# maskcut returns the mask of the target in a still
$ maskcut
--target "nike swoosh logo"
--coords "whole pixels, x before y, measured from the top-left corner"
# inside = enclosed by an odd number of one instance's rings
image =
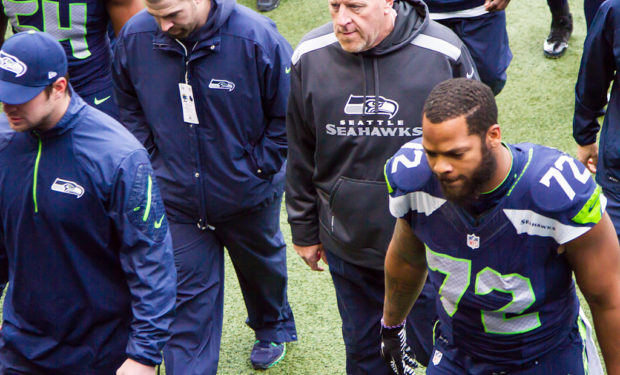
[[[474,75],[474,68],[472,67],[471,73],[466,73],[466,77],[467,79],[471,79]]]
[[[95,96],[94,100],[94,104],[97,105],[97,106],[111,98],[111,96],[108,96],[102,99],[97,99]]]
[[[587,210],[589,212],[587,213],[592,213],[592,212],[597,205],[596,203],[598,203],[599,199],[597,199],[591,203]]]
[[[285,69],[285,73],[288,74],[290,73],[291,69],[290,67],[286,67]]]
[[[158,222],[157,220],[154,224],[154,227],[155,229],[159,229],[162,225],[163,220],[165,216],[166,215],[162,215],[162,216]]]

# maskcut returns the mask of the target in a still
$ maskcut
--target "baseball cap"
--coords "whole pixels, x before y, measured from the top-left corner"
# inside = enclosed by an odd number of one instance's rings
[[[67,59],[64,50],[58,41],[50,35],[44,32],[26,31],[14,35],[5,41],[0,51],[0,102],[11,104],[22,104],[29,101],[42,92],[45,87],[54,82],[60,77],[65,76],[67,72]]]

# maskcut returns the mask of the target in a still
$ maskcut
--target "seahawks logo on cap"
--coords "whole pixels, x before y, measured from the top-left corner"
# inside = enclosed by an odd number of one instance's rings
[[[14,73],[16,78],[17,78],[25,74],[27,70],[27,66],[21,61],[17,58],[3,51],[0,51],[0,69],[2,69]]]

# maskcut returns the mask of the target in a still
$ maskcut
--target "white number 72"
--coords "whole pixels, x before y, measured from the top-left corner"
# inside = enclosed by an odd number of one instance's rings
[[[539,182],[550,188],[551,179],[554,178],[570,200],[573,200],[575,196],[575,192],[561,172],[564,168],[564,164],[567,162],[575,178],[584,185],[590,177],[590,174],[588,170],[584,168],[583,172],[580,172],[578,167],[576,164],[574,159],[565,155],[560,156],[553,165],[545,174]]]

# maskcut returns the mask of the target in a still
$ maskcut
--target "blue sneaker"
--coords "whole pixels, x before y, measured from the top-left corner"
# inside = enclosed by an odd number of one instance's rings
[[[272,367],[282,360],[285,356],[286,352],[286,348],[285,343],[279,343],[260,340],[256,340],[251,353],[250,359],[254,369],[262,369],[264,370]]]

